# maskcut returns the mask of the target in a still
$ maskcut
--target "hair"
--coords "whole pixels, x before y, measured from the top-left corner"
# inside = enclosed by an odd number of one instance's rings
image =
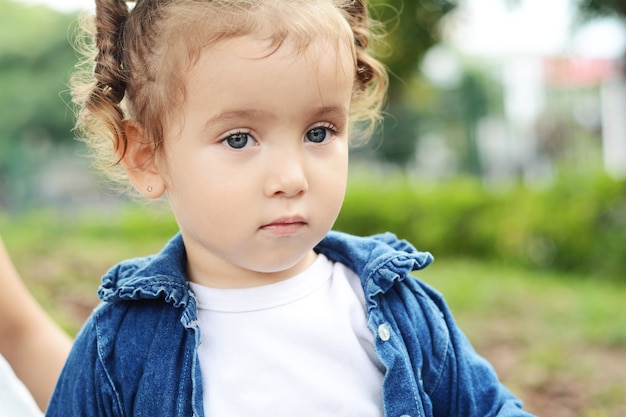
[[[124,126],[125,119],[135,119],[142,127],[153,152],[160,151],[164,138],[164,127],[185,101],[185,76],[206,47],[220,40],[257,33],[269,33],[274,49],[278,49],[286,37],[294,38],[301,50],[321,35],[336,40],[341,48],[343,38],[337,25],[343,25],[349,35],[349,50],[355,62],[354,89],[351,104],[351,125],[360,127],[361,133],[370,134],[380,119],[388,82],[385,67],[369,53],[372,30],[365,0],[162,0],[138,0],[132,8],[124,0],[96,0],[96,14],[82,22],[84,37],[77,45],[84,57],[72,78],[72,91],[77,110],[76,128],[93,151],[96,166],[108,170],[113,179],[122,180],[126,177],[119,166],[128,146]]]

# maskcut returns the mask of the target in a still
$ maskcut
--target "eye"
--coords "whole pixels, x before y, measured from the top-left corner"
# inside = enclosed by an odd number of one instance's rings
[[[248,132],[237,132],[231,134],[226,138],[222,141],[225,145],[233,149],[242,149],[249,146],[253,145],[253,140]]]
[[[333,127],[319,126],[314,128],[313,128],[306,132],[305,136],[307,141],[314,143],[322,143],[328,140],[334,132]]]

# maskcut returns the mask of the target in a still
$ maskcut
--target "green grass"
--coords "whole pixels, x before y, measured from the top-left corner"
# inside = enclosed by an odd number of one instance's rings
[[[626,298],[626,286],[546,271],[534,271],[472,260],[439,259],[418,276],[444,294],[458,322],[478,351],[491,361],[506,384],[528,403],[529,407],[539,415],[626,416],[626,310],[623,305]]]
[[[623,307],[626,296],[626,285],[595,281],[591,279],[542,270],[535,271],[473,260],[439,259],[424,271],[420,272],[419,276],[444,294],[448,302],[470,334],[475,326],[481,327],[481,320],[515,320],[519,338],[554,337],[561,341],[583,341],[608,347],[626,348],[626,311]],[[532,329],[525,329],[524,325],[531,325]]]
[[[436,262],[418,275],[444,294],[458,322],[478,351],[491,361],[504,382],[527,403],[529,409],[540,415],[561,416],[626,416],[626,313],[626,286],[590,278],[483,262],[478,260],[437,258]],[[130,206],[112,211],[71,213],[41,212],[10,218],[0,216],[0,234],[31,291],[57,322],[73,335],[98,301],[96,291],[101,276],[109,267],[125,258],[145,255],[159,250],[177,229],[170,215],[156,208]],[[420,246],[427,247],[427,242],[418,242]]]

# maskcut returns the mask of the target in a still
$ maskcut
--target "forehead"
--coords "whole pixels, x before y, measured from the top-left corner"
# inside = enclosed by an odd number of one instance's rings
[[[354,79],[354,63],[350,55],[341,52],[340,46],[323,39],[316,39],[303,48],[288,39],[277,47],[272,45],[267,39],[253,36],[244,36],[220,41],[205,49],[188,74],[186,84],[188,108],[192,108],[208,110],[208,106],[217,112],[239,109],[265,109],[276,114],[288,115],[292,110],[295,114],[302,109],[327,106],[336,107],[348,107],[352,94]]]
[[[319,37],[303,43],[293,39],[288,36],[279,43],[263,34],[251,34],[244,36],[234,37],[218,41],[202,49],[198,59],[190,69],[190,76],[195,77],[203,77],[202,72],[209,69],[218,74],[222,71],[228,71],[228,67],[242,66],[243,71],[263,68],[268,66],[276,72],[280,72],[298,64],[305,66],[299,70],[314,75],[324,69],[328,69],[339,77],[344,76],[353,76],[356,64],[349,48],[338,40]]]

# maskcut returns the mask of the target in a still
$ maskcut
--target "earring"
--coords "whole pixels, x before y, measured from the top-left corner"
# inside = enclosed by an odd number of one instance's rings
[[[148,193],[151,193],[153,190],[152,186],[148,185],[146,189]]]

